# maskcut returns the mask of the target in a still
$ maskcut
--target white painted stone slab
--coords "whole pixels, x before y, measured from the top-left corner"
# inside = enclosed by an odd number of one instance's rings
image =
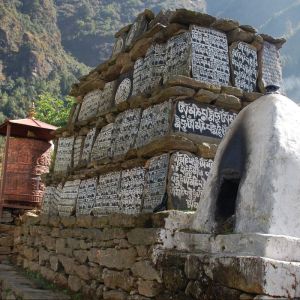
[[[69,216],[74,212],[75,212],[76,205],[76,201],[80,184],[80,180],[74,180],[72,181],[67,181],[64,185],[61,193],[60,200],[58,204],[58,211],[60,216]]]
[[[111,110],[114,104],[114,94],[116,81],[112,81],[105,84],[104,89],[101,91],[99,101],[98,110],[97,114],[100,115],[102,115],[106,113]]]
[[[73,167],[74,167],[78,166],[79,162],[80,162],[83,148],[84,144],[84,136],[77,136],[75,139],[74,143],[73,154]]]
[[[63,137],[59,138],[58,142],[58,146],[55,160],[54,173],[60,173],[67,172],[67,170],[71,167],[72,159],[73,145],[74,141],[74,137],[73,136],[71,137]]]
[[[85,139],[84,143],[84,147],[83,147],[81,160],[85,162],[89,162],[90,160],[92,149],[95,138],[96,133],[96,129],[94,126],[88,133]]]
[[[78,194],[76,206],[76,215],[81,215],[81,214],[85,215],[89,215],[94,207],[96,195],[97,182],[97,178],[95,177],[96,178],[85,179],[87,180],[82,180],[80,184]]]
[[[145,181],[145,168],[133,168],[135,169],[126,170],[122,171],[121,178],[121,185],[120,189],[119,198],[120,212],[127,214],[137,214],[141,212],[142,206],[142,199]]]
[[[101,97],[102,91],[100,90],[95,90],[91,92],[90,92],[83,98],[83,102],[82,102],[80,111],[78,117],[78,121],[83,121],[87,120],[96,116],[97,114],[99,103]]]
[[[112,157],[112,134],[114,126],[114,123],[110,123],[102,128],[95,141],[92,149],[91,160],[98,160],[110,158]]]
[[[43,197],[42,209],[42,213],[48,215],[50,211],[51,204],[53,200],[54,196],[54,194],[56,187],[54,186],[47,186]]]
[[[121,172],[119,171],[117,172],[113,172],[102,175],[100,175],[97,187],[97,193],[96,197],[95,206],[93,210],[94,215],[100,215],[105,214],[116,213],[120,212],[119,194],[120,192]]]

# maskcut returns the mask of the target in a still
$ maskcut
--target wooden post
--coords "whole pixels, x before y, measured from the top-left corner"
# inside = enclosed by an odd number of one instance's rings
[[[11,132],[11,125],[8,121],[7,126],[6,137],[6,141],[4,155],[4,162],[2,166],[2,173],[1,175],[2,177],[0,191],[0,220],[1,222],[3,209],[4,199],[5,179],[7,168],[7,164],[9,147],[9,143]]]

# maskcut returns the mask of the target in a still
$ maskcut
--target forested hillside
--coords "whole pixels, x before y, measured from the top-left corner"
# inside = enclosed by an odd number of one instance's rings
[[[298,50],[300,46],[300,0],[201,0],[162,1],[158,0],[149,0],[145,1],[135,0],[114,1],[107,0],[0,0],[0,123],[6,117],[13,118],[24,117],[32,100],[36,100],[44,95],[63,98],[67,93],[71,84],[90,69],[109,57],[112,46],[114,33],[121,27],[132,22],[137,14],[146,8],[150,8],[157,13],[161,8],[173,9],[180,7],[201,11],[206,11],[211,14],[237,19],[242,23],[254,25],[261,32],[271,33],[276,36],[284,35],[290,39],[283,51],[284,74],[286,81],[286,89],[290,96],[300,100],[300,65]]]

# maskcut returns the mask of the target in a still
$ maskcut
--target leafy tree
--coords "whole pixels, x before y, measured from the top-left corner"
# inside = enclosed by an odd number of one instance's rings
[[[36,103],[36,118],[47,123],[57,126],[61,127],[66,125],[71,108],[74,102],[72,97],[67,96],[63,98],[58,98],[47,92],[40,95]]]

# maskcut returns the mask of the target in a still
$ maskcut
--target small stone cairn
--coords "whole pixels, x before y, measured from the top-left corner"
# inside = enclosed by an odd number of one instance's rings
[[[47,186],[42,208],[44,214],[64,216],[77,215],[104,215],[113,213],[136,214],[170,209],[185,210],[195,210],[201,198],[202,191],[213,161],[216,150],[228,127],[241,109],[261,96],[267,85],[281,85],[282,77],[279,50],[286,40],[259,33],[250,25],[241,25],[234,20],[221,19],[202,13],[179,9],[175,11],[163,11],[155,16],[149,9],[140,14],[133,23],[123,28],[115,34],[116,41],[110,59],[97,67],[72,87],[70,94],[78,99],[72,110],[67,126],[56,131],[55,163],[46,179]]]

